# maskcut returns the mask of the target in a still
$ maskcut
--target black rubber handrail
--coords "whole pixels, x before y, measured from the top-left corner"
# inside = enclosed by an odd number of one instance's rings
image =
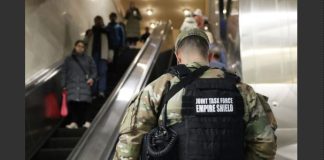
[[[159,49],[162,43],[165,39],[171,25],[170,22],[166,22],[157,27],[153,32],[150,37],[145,43],[132,63],[129,67],[119,83],[102,107],[93,121],[91,126],[84,134],[68,158],[69,160],[94,159],[102,159],[107,160],[111,154],[115,142],[118,136],[119,124],[123,114],[135,93],[142,89],[145,84],[157,58]],[[136,85],[129,89],[129,84]]]

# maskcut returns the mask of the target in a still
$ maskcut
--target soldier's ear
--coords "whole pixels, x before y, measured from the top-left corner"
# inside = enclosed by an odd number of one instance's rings
[[[179,55],[179,50],[177,50],[176,49],[175,54],[177,60],[177,64],[180,64],[181,62],[181,57],[179,56],[180,54]]]
[[[211,62],[213,54],[209,52],[208,55],[208,62]]]
[[[174,53],[177,57],[178,51],[179,53],[178,49],[176,49],[175,48]]]

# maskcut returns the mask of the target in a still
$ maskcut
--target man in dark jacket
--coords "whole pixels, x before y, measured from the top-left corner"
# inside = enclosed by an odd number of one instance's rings
[[[123,47],[124,37],[124,32],[121,26],[116,22],[117,18],[117,14],[113,12],[109,15],[109,17],[110,21],[106,27],[106,30],[108,34],[109,49],[112,49],[114,52],[113,63],[114,65],[112,66],[116,67],[116,63],[119,55],[119,49]]]
[[[94,60],[97,67],[98,73],[99,78],[98,79],[92,88],[92,91],[95,98],[98,93],[99,97],[105,98],[105,93],[107,90],[107,73],[108,67],[107,65],[109,57],[108,54],[109,54],[108,37],[105,27],[103,19],[101,16],[96,16],[94,19],[94,25],[91,29],[87,31],[86,37],[88,45],[87,51],[89,55],[91,55]]]
[[[96,65],[93,59],[85,53],[85,44],[83,40],[78,40],[75,44],[72,54],[65,59],[62,70],[62,83],[63,89],[67,90],[67,98],[69,110],[69,118],[71,119],[71,123],[65,127],[72,129],[82,125],[87,128],[90,126],[89,118],[87,114],[87,109],[92,101],[91,92],[91,88],[97,76],[97,72]]]
[[[142,40],[140,41],[144,43],[149,36],[150,36],[149,27],[145,27],[145,33],[141,36],[140,40]]]

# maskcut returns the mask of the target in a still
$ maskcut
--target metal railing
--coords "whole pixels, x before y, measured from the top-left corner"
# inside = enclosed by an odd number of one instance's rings
[[[111,155],[114,149],[115,143],[118,137],[119,126],[125,111],[133,98],[144,86],[152,70],[159,53],[160,46],[165,39],[171,26],[170,22],[165,22],[157,26],[138,54],[121,79],[110,96],[104,104],[93,121],[91,126],[84,134],[68,158],[70,160],[87,160],[91,159],[98,160],[107,160]]]

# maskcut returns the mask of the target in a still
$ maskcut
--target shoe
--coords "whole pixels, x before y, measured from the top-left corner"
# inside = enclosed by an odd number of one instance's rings
[[[66,125],[66,128],[71,129],[77,129],[78,127],[77,123],[73,122],[72,122],[68,125]]]
[[[83,124],[83,127],[88,128],[91,126],[91,123],[87,121]]]
[[[105,96],[104,92],[100,92],[99,95],[99,97],[104,98]]]

